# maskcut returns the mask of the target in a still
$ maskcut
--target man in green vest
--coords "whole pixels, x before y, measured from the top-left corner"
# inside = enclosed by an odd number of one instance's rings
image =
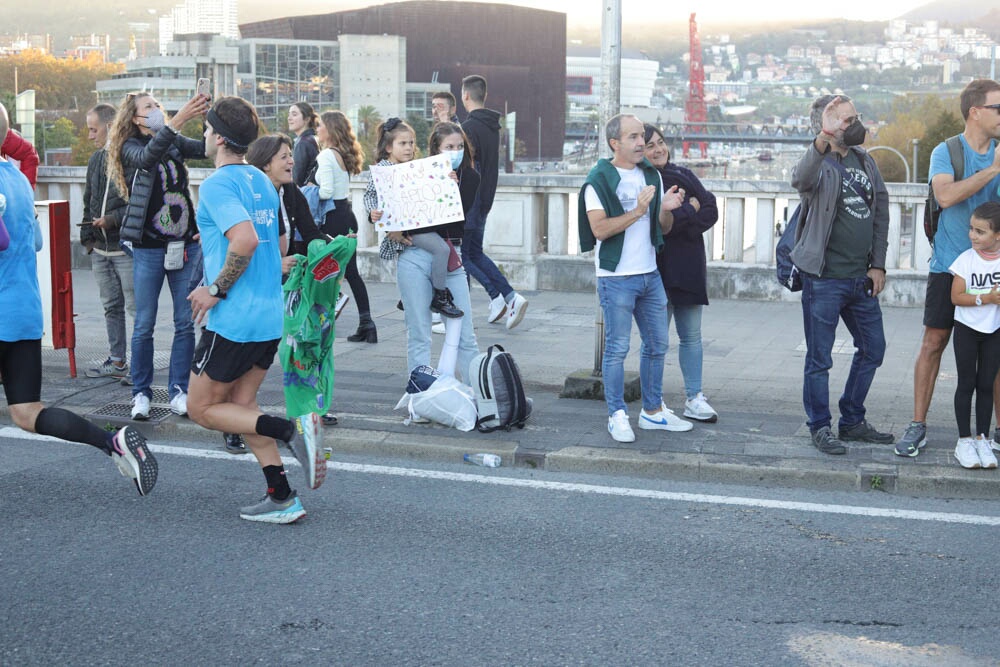
[[[633,316],[639,328],[641,339],[640,379],[643,407],[638,420],[641,429],[688,431],[692,424],[679,418],[662,402],[662,383],[665,354],[668,346],[667,299],[657,267],[656,256],[662,246],[663,236],[673,225],[673,210],[682,204],[684,192],[675,186],[665,192],[658,172],[644,157],[644,126],[636,116],[618,114],[606,124],[606,137],[613,154],[612,159],[601,159],[589,174],[578,198],[578,225],[582,251],[596,250],[597,288],[605,326],[605,350],[602,365],[605,397],[608,409],[608,432],[617,442],[634,442],[635,436],[629,422],[624,396],[624,360],[628,353]]]

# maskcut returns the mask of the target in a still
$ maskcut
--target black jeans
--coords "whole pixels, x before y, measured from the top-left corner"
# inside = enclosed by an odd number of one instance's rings
[[[956,321],[954,325],[953,343],[958,379],[954,400],[955,413],[960,437],[971,437],[970,418],[973,390],[976,395],[976,433],[989,436],[993,409],[993,391],[994,381],[1000,369],[1000,330],[989,334],[980,332]]]

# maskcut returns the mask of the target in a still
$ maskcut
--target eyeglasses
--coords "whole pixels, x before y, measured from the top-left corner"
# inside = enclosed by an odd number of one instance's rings
[[[986,105],[981,105],[980,108],[996,110],[999,114],[1000,112],[1000,103],[996,104]]]
[[[843,119],[842,118],[842,122],[849,124],[848,125],[852,124],[857,121],[858,122],[862,121],[864,115],[859,113],[860,114]]]

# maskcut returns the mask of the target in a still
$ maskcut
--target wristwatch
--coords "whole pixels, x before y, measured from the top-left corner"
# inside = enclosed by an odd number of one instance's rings
[[[223,299],[227,298],[226,292],[222,291],[218,285],[213,282],[208,288],[209,295],[216,298]]]
[[[977,294],[975,300],[975,305],[978,306],[984,305],[980,294]]]

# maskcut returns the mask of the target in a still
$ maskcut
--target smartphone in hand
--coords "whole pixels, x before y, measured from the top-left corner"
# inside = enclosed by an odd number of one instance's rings
[[[864,290],[867,296],[873,296],[874,290],[874,283],[872,278],[869,276],[865,278],[864,285]]]
[[[206,78],[198,78],[197,84],[196,93],[211,98],[211,94],[210,79]]]

